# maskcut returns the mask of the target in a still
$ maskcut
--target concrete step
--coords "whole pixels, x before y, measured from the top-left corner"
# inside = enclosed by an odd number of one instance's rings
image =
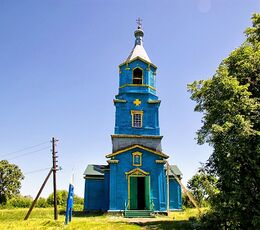
[[[154,216],[154,214],[153,216],[154,212],[150,210],[125,210],[125,217],[128,218],[153,218]]]

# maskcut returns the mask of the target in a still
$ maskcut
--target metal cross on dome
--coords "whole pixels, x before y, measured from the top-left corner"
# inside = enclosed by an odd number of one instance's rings
[[[142,24],[142,20],[139,16],[138,19],[136,21],[137,25],[138,23],[138,28],[141,28]]]

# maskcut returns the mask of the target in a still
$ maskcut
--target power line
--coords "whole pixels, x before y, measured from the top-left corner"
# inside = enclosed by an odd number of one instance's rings
[[[36,170],[30,171],[23,174],[25,175],[31,174],[43,171],[50,170],[50,167],[46,168],[44,168]]]
[[[20,149],[16,151],[11,152],[3,154],[0,155],[0,157],[4,157],[4,156],[13,154],[17,153],[30,149],[38,146],[43,145],[50,142],[51,141],[46,141],[32,146],[26,147],[22,149]]]
[[[15,159],[28,155],[33,154],[33,153],[42,151],[46,149],[50,149],[50,146],[37,150],[33,151],[21,154],[11,158],[10,158],[6,160],[11,160]]]

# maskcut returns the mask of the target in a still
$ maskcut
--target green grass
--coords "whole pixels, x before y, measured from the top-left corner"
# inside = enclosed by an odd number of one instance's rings
[[[193,209],[188,209],[182,212],[174,212],[167,216],[156,216],[156,218],[151,220],[152,222],[143,223],[141,219],[133,224],[134,219],[130,219],[124,218],[120,216],[112,216],[104,214],[94,214],[90,214],[86,215],[79,211],[74,212],[73,215],[72,222],[68,225],[64,225],[64,221],[65,217],[62,210],[59,215],[58,221],[53,220],[53,208],[36,208],[32,211],[31,215],[27,221],[23,220],[28,210],[29,209],[0,209],[0,230],[7,230],[16,229],[20,230],[56,229],[54,230],[63,229],[89,229],[94,230],[98,229],[111,230],[128,230],[143,229],[141,230],[149,229],[153,230],[158,229],[172,229],[170,230],[179,229],[193,229],[194,222],[188,220],[190,217],[194,217],[198,215],[197,210]]]

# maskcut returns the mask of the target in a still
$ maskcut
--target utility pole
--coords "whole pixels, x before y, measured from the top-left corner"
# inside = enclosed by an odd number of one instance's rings
[[[57,164],[57,158],[56,153],[57,153],[55,149],[56,145],[56,143],[58,140],[53,137],[52,138],[52,151],[53,167],[52,166],[53,174],[53,186],[54,202],[54,220],[57,220],[58,218],[57,205],[57,201],[56,184],[56,175],[57,167],[56,162]]]
[[[34,207],[40,195],[48,180],[53,170],[51,168],[50,170],[41,187],[36,197],[32,203],[30,208],[25,217],[24,220],[27,220],[29,218],[30,214]]]
[[[52,143],[52,157],[53,165],[43,183],[36,197],[32,203],[32,204],[29,210],[24,219],[25,220],[27,220],[29,218],[30,214],[32,211],[40,195],[48,180],[52,173],[53,173],[53,179],[54,197],[54,220],[56,220],[58,219],[57,206],[57,202],[56,185],[56,171],[58,170],[57,168],[58,166],[56,165],[57,161],[57,157],[56,155],[57,151],[55,150],[56,144],[55,144],[58,140],[53,137],[51,141]]]

